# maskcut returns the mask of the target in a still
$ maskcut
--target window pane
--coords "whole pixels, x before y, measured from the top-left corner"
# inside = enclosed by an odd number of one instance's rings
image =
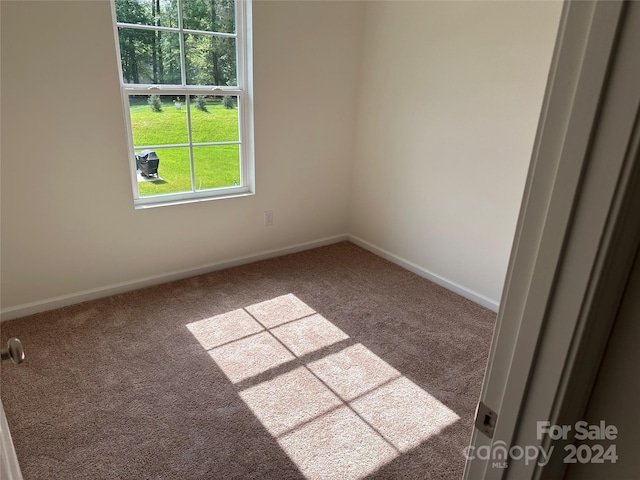
[[[240,169],[240,145],[220,145],[222,146],[200,147],[193,147],[196,187],[197,190],[203,190],[215,188],[227,187],[241,184]]]
[[[192,191],[190,164],[190,156],[188,147],[180,148],[161,148],[151,149],[156,155],[159,161],[157,168],[157,177],[143,175],[144,170],[144,166],[139,167],[137,175],[139,194],[141,197],[155,195],[173,193],[187,192]],[[135,150],[137,155],[145,151]]]
[[[173,0],[115,0],[116,18],[118,22],[146,25],[152,25],[170,27],[178,27],[178,8],[177,1]]]
[[[192,85],[237,86],[236,55],[236,38],[222,37],[210,35],[201,35],[185,34],[185,52],[187,84]]]
[[[191,116],[192,138],[194,143],[239,141],[237,96],[192,96],[190,101],[191,103]]]
[[[131,123],[134,147],[174,144],[188,144],[188,132],[186,110],[183,97],[160,95],[136,95],[129,96]]]
[[[186,1],[183,5],[183,26],[187,29],[226,33],[235,33],[235,0],[208,0],[206,1]]]
[[[122,70],[124,83],[139,84],[181,84],[181,70],[179,38],[179,34],[175,33],[119,27],[118,31]]]

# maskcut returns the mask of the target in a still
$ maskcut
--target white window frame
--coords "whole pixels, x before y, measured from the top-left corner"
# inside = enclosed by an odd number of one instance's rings
[[[235,11],[236,33],[210,32],[183,28],[182,3],[189,0],[180,0],[178,12],[178,27],[168,27],[117,22],[115,6],[115,0],[111,0],[111,5],[123,107],[128,139],[128,148],[130,171],[135,208],[144,208],[250,195],[255,194],[255,178],[253,128],[252,13],[251,0],[236,0]],[[195,187],[195,174],[192,150],[190,115],[187,115],[192,190],[188,192],[161,194],[150,196],[139,196],[137,172],[131,123],[129,97],[135,95],[153,95],[179,95],[185,98],[185,104],[188,113],[190,106],[190,96],[201,95],[222,96],[227,95],[236,96],[238,103],[238,141],[228,142],[211,142],[197,146],[238,144],[240,152],[240,185],[197,191]],[[118,27],[179,33],[182,85],[128,84],[124,82],[119,45]],[[186,85],[184,34],[212,35],[236,39],[236,50],[237,86],[206,86]]]

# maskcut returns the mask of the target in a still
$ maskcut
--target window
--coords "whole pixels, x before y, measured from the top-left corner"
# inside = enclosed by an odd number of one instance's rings
[[[250,0],[113,0],[121,76],[121,88],[129,136],[130,161],[135,205],[138,207],[249,194],[254,192],[252,101],[251,78]]]

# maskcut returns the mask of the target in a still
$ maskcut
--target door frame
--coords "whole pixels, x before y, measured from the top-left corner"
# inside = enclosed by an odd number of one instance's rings
[[[2,403],[0,400],[0,478],[6,480],[21,480],[23,479],[13,443],[10,433],[8,424]]]
[[[503,294],[480,400],[498,414],[492,440],[474,428],[464,476],[466,480],[517,478],[560,478],[565,467],[561,451],[543,468],[535,462],[513,461],[504,469],[489,459],[472,454],[483,446],[490,450],[492,446],[550,446],[549,438],[537,438],[536,422],[547,420],[554,424],[573,424],[584,412],[629,272],[632,258],[640,242],[640,220],[632,215],[631,206],[640,199],[638,147],[639,139],[640,69],[633,55],[640,47],[639,31],[640,27],[640,4],[621,1],[585,2],[564,2],[559,29]]]

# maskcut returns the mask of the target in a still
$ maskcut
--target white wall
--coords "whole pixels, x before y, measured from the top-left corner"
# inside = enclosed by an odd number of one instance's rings
[[[561,9],[561,2],[370,2],[366,8],[356,149],[353,176],[349,233],[462,287],[475,295],[499,302],[501,294]]]
[[[256,196],[142,210],[133,208],[110,5],[106,0],[23,2],[2,1],[1,24],[2,45],[1,242],[2,309],[172,272],[347,233],[351,159],[353,155],[356,85],[364,5],[345,2],[254,2],[254,26],[255,134],[257,190]],[[274,209],[274,227],[263,227],[263,210]]]
[[[254,1],[254,52],[256,163],[257,192],[256,196],[142,210],[133,209],[110,8],[106,0],[25,2],[2,1],[1,264],[3,311],[18,311],[21,306],[179,271],[348,233],[490,299],[499,300],[560,12],[559,2],[364,2]],[[275,226],[261,225],[265,209],[274,209]]]

